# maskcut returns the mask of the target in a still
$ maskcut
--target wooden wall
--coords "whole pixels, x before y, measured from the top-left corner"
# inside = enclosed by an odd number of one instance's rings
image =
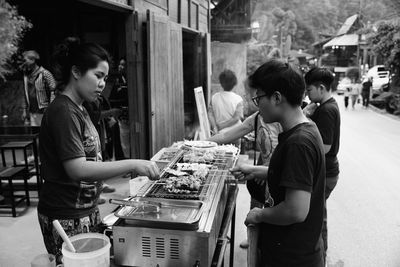
[[[133,1],[134,8],[140,12],[144,12],[149,10],[158,14],[162,14],[168,16],[169,20],[191,29],[197,31],[205,33],[209,33],[209,21],[210,17],[209,13],[209,8],[210,6],[209,1],[205,0],[143,0],[141,1]]]
[[[182,31],[191,31],[194,35],[205,36],[209,31],[209,2],[205,0],[136,0],[132,2],[138,21],[134,22],[138,36],[135,40],[133,66],[127,70],[136,72],[131,78],[134,84],[133,92],[128,98],[135,97],[131,102],[136,102],[136,107],[130,103],[131,133],[132,158],[148,158],[155,154],[158,150],[184,138],[185,130],[184,106],[183,53]],[[207,76],[203,84],[208,85]],[[208,53],[205,48],[203,53]],[[198,51],[197,47],[194,51]]]
[[[154,154],[163,147],[169,145],[178,140],[182,140],[184,132],[183,86],[182,47],[182,31],[179,25],[168,20],[167,16],[158,15],[149,11],[148,20],[148,45],[149,51],[148,56],[148,60],[150,96],[151,101],[150,106],[152,133],[152,153]]]

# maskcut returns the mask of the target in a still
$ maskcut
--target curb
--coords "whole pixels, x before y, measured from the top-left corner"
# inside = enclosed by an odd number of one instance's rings
[[[384,109],[380,109],[371,104],[370,104],[368,108],[373,111],[380,114],[384,115],[393,119],[398,120],[400,121],[400,116],[391,114],[389,113]]]

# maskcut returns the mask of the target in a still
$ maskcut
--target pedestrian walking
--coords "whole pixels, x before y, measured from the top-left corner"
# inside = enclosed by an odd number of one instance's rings
[[[372,77],[368,77],[363,81],[362,86],[362,103],[365,108],[367,108],[369,104],[370,97],[370,93],[372,85]]]
[[[337,156],[339,150],[340,138],[340,129],[341,119],[338,105],[332,94],[332,84],[334,80],[334,76],[328,69],[322,68],[314,68],[305,74],[306,89],[309,99],[314,103],[318,103],[318,106],[312,114],[309,114],[309,118],[316,124],[323,140],[326,168],[325,197],[326,202],[337,183],[339,176],[339,164]],[[327,211],[326,205],[325,204],[324,214],[324,218],[322,230],[322,236],[324,243],[324,259],[326,262],[326,254],[328,247]]]
[[[351,87],[350,96],[352,108],[353,110],[355,109],[355,105],[358,103],[361,91],[361,84],[357,82],[355,82],[351,84]]]
[[[261,266],[289,266],[320,267],[324,266],[323,253],[323,245],[321,234],[325,201],[324,197],[325,177],[325,160],[322,140],[317,127],[314,123],[309,121],[302,111],[301,106],[305,88],[304,80],[301,72],[289,64],[276,60],[272,60],[265,63],[254,72],[249,78],[249,85],[257,90],[257,95],[254,99],[258,106],[263,120],[267,123],[278,122],[282,125],[283,131],[279,136],[279,142],[272,155],[269,167],[244,164],[237,166],[231,170],[238,179],[248,180],[257,178],[268,179],[270,194],[275,203],[270,207],[252,209],[246,217],[245,225],[259,224],[260,232],[259,236],[260,246]]]

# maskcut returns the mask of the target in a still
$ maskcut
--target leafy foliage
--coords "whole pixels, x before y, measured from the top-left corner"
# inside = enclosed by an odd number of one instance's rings
[[[372,44],[372,48],[375,53],[381,56],[384,60],[386,65],[391,71],[394,75],[391,85],[391,91],[395,91],[400,93],[400,19],[388,21],[383,21],[378,24],[377,30],[370,34],[369,40]]]
[[[386,65],[394,71],[394,72],[399,73],[400,67],[400,20],[393,20],[391,21],[384,21],[378,24],[377,31],[371,35],[370,40],[373,46],[373,51],[381,56],[385,59]]]
[[[22,16],[18,15],[17,9],[13,6],[12,6],[4,0],[0,0],[0,78],[4,78],[4,75],[10,72],[11,66],[9,62],[12,56],[16,53],[18,49],[18,45],[25,31],[31,28],[33,26]]]
[[[369,21],[372,23],[387,18],[392,11],[393,6],[392,1],[398,0],[382,0],[378,1],[374,0],[345,0],[292,0],[288,1],[276,0],[263,0],[256,3],[255,11],[253,14],[253,20],[262,20],[267,22],[262,25],[259,36],[263,36],[264,40],[259,41],[270,43],[276,39],[276,28],[280,18],[275,18],[283,13],[277,11],[282,10],[284,13],[289,11],[294,14],[297,27],[297,31],[292,35],[293,39],[293,49],[299,49],[301,48],[306,49],[310,48],[311,44],[318,39],[319,33],[335,35],[338,30],[348,17],[360,13],[365,24]],[[264,34],[266,30],[269,34]]]

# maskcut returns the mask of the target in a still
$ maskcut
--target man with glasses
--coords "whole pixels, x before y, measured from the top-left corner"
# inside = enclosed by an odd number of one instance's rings
[[[209,141],[213,141],[219,144],[230,144],[250,133],[254,132],[255,145],[260,153],[258,159],[254,154],[254,165],[259,165],[268,166],[273,152],[278,143],[278,135],[282,132],[282,128],[280,124],[276,122],[274,123],[265,123],[260,115],[258,111],[245,119],[243,123],[232,128],[225,132],[219,133],[207,139]],[[255,179],[247,181],[246,185],[251,197],[250,206],[250,210],[256,207],[262,208],[265,205],[272,205],[272,200],[269,195],[268,186],[265,179]],[[247,239],[241,242],[239,246],[244,249],[248,248],[248,243]],[[246,90],[251,90],[251,94],[256,92],[247,86],[247,81],[245,82]],[[256,107],[258,107],[258,102],[256,98],[252,98]]]
[[[317,126],[323,140],[326,165],[326,175],[325,198],[327,200],[338,182],[339,166],[337,155],[339,150],[340,136],[340,122],[341,124],[340,114],[337,102],[332,95],[331,86],[334,80],[333,74],[327,68],[313,68],[305,75],[306,89],[307,93],[314,106],[318,105],[314,112],[305,112]],[[324,243],[324,258],[326,258],[326,252],[328,247],[327,216],[327,211],[325,207],[324,214],[324,221],[322,231],[322,236]]]
[[[249,85],[257,90],[257,96],[252,99],[259,108],[261,115],[265,123],[279,122],[284,130],[278,137],[279,142],[272,155],[269,167],[260,166],[242,165],[236,167],[231,170],[237,178],[246,180],[258,178],[267,178],[271,197],[274,201],[272,207],[258,208],[252,209],[247,216],[245,224],[260,224],[259,244],[262,266],[289,266],[320,267],[324,266],[321,233],[325,201],[324,197],[325,177],[325,162],[322,139],[315,124],[309,121],[302,111],[301,106],[305,88],[304,80],[300,72],[289,64],[276,60],[271,60],[259,67],[249,78]]]

